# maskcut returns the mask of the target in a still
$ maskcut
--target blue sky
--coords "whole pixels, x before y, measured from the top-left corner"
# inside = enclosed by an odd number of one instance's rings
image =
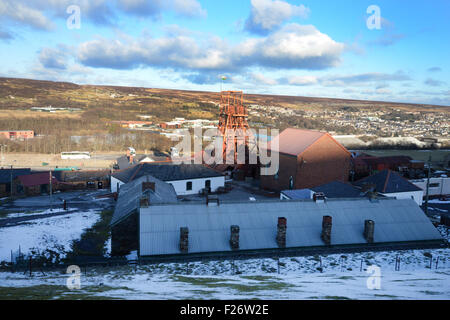
[[[228,78],[223,84],[223,89],[242,89],[246,93],[260,93],[393,101],[429,104],[450,105],[450,0],[419,1],[393,0],[324,1],[238,0],[221,1],[213,0],[58,0],[0,0],[0,76],[66,81],[82,84],[99,84],[219,91],[222,74]],[[68,28],[67,21],[73,11],[67,12],[69,5],[77,5],[80,9],[80,28]],[[366,9],[374,4],[380,9],[380,28],[368,29],[367,22],[375,13]]]

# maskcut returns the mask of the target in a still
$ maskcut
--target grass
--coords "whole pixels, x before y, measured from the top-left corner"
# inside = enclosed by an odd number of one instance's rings
[[[124,289],[131,290],[125,287],[118,288],[120,287],[115,288],[107,286],[91,286],[83,287],[79,290],[69,290],[66,286],[60,285],[34,285],[36,286],[20,287],[0,287],[0,300],[49,300],[53,299],[74,300],[94,300],[117,299],[106,296],[98,295],[96,293],[102,293],[114,290]]]
[[[75,240],[72,245],[72,251],[67,256],[69,260],[77,257],[78,256],[104,256],[105,252],[105,242],[109,239],[110,235],[110,227],[109,225],[112,218],[113,212],[112,210],[105,210],[100,213],[100,219],[90,228],[86,229],[82,235],[80,240]]]

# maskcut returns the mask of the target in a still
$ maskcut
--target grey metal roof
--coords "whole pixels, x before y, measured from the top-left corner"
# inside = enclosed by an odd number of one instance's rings
[[[155,182],[155,191],[150,190],[146,191],[146,194],[149,198],[150,205],[156,204],[177,202],[177,197],[173,186],[151,176],[147,175],[133,181],[120,186],[118,198],[111,223],[111,225],[115,225],[132,213],[139,207],[140,200],[143,195],[142,186],[143,182]]]
[[[9,168],[4,168],[0,169],[0,183],[5,183],[9,184],[11,179],[11,169]],[[12,175],[13,179],[17,178],[18,176],[30,174],[31,173],[31,169],[29,168],[16,168],[18,169],[13,168],[12,171]]]
[[[128,169],[114,173],[112,176],[125,183],[145,175],[151,175],[162,181],[170,181],[216,177],[223,176],[222,174],[201,164],[175,164],[171,162],[165,163],[140,163]]]
[[[322,217],[327,214],[333,217],[331,245],[366,243],[363,234],[365,219],[375,220],[375,243],[432,240],[442,240],[441,236],[417,204],[411,199],[381,199],[373,203],[367,199],[333,199],[320,204],[310,200],[306,201],[264,201],[233,203],[222,203],[218,206],[206,206],[206,204],[183,204],[159,205],[140,209],[140,255],[171,255],[180,253],[179,248],[180,227],[189,227],[189,253],[231,251],[229,243],[231,225],[238,225],[240,229],[240,250],[272,249],[276,247],[277,218],[281,216],[287,218],[287,232],[286,247],[324,246],[321,239]]]

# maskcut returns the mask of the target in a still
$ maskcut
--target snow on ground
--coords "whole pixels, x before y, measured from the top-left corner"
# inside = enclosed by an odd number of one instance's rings
[[[36,271],[32,277],[20,272],[0,272],[0,299],[8,294],[13,286],[27,297],[38,298],[41,286],[45,286],[45,294],[49,293],[49,288],[55,288],[53,298],[72,298],[151,299],[450,299],[450,248],[426,250],[412,250],[392,252],[372,252],[299,257],[288,257],[280,258],[280,269],[278,274],[278,260],[270,258],[239,260],[229,260],[165,263],[138,266],[96,267],[82,268],[80,276],[81,290],[69,290],[66,286],[69,275],[61,271],[42,274]],[[374,276],[370,271],[370,266],[378,266],[380,271],[380,289],[370,289],[367,285],[370,276]],[[400,271],[395,271],[395,260],[400,257]]]
[[[450,200],[445,201],[437,199],[432,199],[434,200],[429,200],[428,203],[443,204],[450,204]]]
[[[11,258],[11,250],[16,251],[20,248],[21,252],[27,254],[31,248],[36,248],[40,251],[53,248],[57,245],[62,245],[65,251],[69,251],[72,240],[79,239],[84,230],[90,227],[98,221],[100,215],[93,210],[83,212],[76,212],[66,215],[44,218],[36,220],[28,221],[17,226],[0,228],[0,261],[6,261],[10,262]]]
[[[56,209],[49,209],[41,211],[33,211],[25,212],[13,213],[7,214],[7,216],[3,218],[0,218],[1,219],[5,219],[23,217],[27,216],[28,217],[38,215],[48,214],[64,212],[66,210],[59,208]]]

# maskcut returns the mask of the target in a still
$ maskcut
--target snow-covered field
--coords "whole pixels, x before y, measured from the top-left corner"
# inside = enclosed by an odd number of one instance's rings
[[[340,255],[280,258],[280,273],[278,273],[278,261],[274,259],[253,259],[238,261],[231,260],[189,263],[170,263],[140,266],[136,268],[130,266],[81,269],[80,279],[81,289],[70,290],[65,286],[70,276],[62,272],[51,272],[44,275],[36,271],[32,277],[21,273],[0,273],[0,299],[10,297],[13,291],[16,298],[41,298],[39,290],[45,290],[45,298],[75,298],[148,299],[450,299],[450,249],[436,249],[434,250],[414,250],[399,252],[389,252],[346,254],[345,258]],[[366,272],[372,264],[380,267],[380,289],[369,289],[367,283],[374,274]],[[395,261],[398,254],[401,258],[400,271],[395,271]],[[323,271],[318,270],[321,258]],[[430,268],[430,259],[428,254],[432,255],[432,267]],[[439,261],[436,268],[436,261],[439,256]]]
[[[70,214],[33,220],[28,221],[16,226],[0,228],[0,262],[5,261],[10,262],[11,258],[11,251],[16,252],[20,249],[22,253],[27,254],[33,248],[40,250],[51,249],[61,245],[65,251],[70,250],[70,245],[73,240],[79,239],[84,230],[90,227],[96,223],[101,216],[93,210],[83,212],[74,212]],[[11,218],[14,214],[9,216]]]

